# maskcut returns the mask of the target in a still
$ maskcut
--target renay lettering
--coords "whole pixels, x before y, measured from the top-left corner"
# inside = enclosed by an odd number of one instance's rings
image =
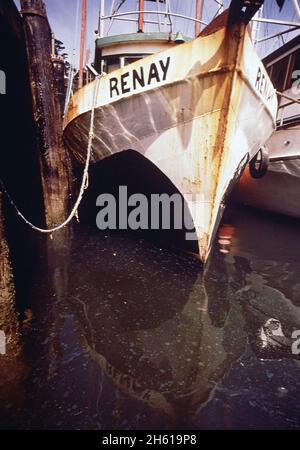
[[[259,67],[258,69],[255,86],[256,88],[259,92],[268,102],[274,93],[274,90],[271,84],[268,82],[267,77],[262,71]]]
[[[156,63],[151,64],[147,71],[143,66],[137,69],[133,69],[123,74],[119,77],[114,77],[110,78],[110,98],[115,98],[118,96],[135,91],[138,87],[142,87],[150,86],[153,82],[158,83],[166,80],[170,64],[170,56],[165,60],[160,60]]]

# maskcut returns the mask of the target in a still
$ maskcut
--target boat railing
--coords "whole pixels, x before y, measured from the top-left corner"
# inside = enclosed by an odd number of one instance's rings
[[[294,101],[297,99],[294,100],[283,104],[278,107],[278,110],[283,109],[286,107],[287,107],[293,104],[298,103],[298,101]]]
[[[283,103],[278,106],[278,110],[277,117],[278,117],[277,124],[277,128],[283,126],[284,124],[288,119],[284,114],[284,110],[292,105],[299,105],[299,109],[300,107],[300,99],[291,97],[291,96],[281,92],[277,91],[277,95],[283,99],[283,100],[287,100],[287,102]]]
[[[105,6],[105,0],[100,0],[100,6],[98,28],[98,37],[102,38],[109,33],[114,21],[122,21],[136,23],[138,27],[138,32],[144,31],[143,26],[146,24],[155,25],[158,32],[167,31],[172,33],[180,30],[174,31],[174,24],[172,19],[178,19],[182,21],[187,21],[195,25],[195,37],[199,34],[201,25],[205,26],[209,23],[203,20],[203,0],[196,0],[195,5],[195,15],[189,15],[179,12],[173,12],[171,9],[171,0],[167,0],[164,2],[160,2],[160,0],[151,0],[156,4],[156,8],[144,7],[144,0],[139,0],[139,4],[136,10],[123,11],[118,8],[114,10],[115,2],[112,3],[110,13],[106,15]],[[216,14],[222,12],[223,8],[223,3],[219,0],[215,0],[216,3],[219,9]],[[164,3],[165,7],[160,9],[160,3]],[[108,26],[105,31],[105,27],[108,21]],[[121,4],[122,6],[125,2],[124,0]]]
[[[207,26],[208,22],[202,20],[202,13],[199,18],[179,13],[175,13],[168,9],[162,10],[158,8],[156,10],[142,9],[127,11],[116,12],[105,15],[100,11],[104,11],[104,6],[102,3],[102,8],[100,9],[98,31],[99,37],[104,37],[104,24],[106,21],[110,21],[110,28],[112,21],[117,20],[138,23],[141,16],[143,16],[143,24],[149,24],[156,25],[160,28],[162,26],[168,26],[172,28],[171,18],[177,18],[191,22],[195,24]],[[300,28],[300,22],[292,20],[283,20],[263,17],[262,15],[256,15],[250,20],[255,23],[271,25],[284,26],[290,27],[288,29],[281,31],[259,38],[254,39],[255,43],[260,43],[278,37],[282,35],[296,30]],[[214,0],[219,9],[218,10],[215,15],[220,14],[224,8],[224,2],[220,0]],[[158,21],[145,19],[143,15],[152,15],[157,17]],[[165,20],[161,22],[161,17],[170,19],[168,24]]]
[[[166,17],[175,17],[191,21],[195,23],[199,23],[206,26],[208,23],[204,21],[191,16],[189,16],[182,14],[170,12],[150,10],[139,10],[135,11],[130,11],[122,12],[114,14],[106,15],[101,17],[101,20],[109,20],[113,19],[124,20],[133,22],[137,22],[139,20],[136,18],[124,18],[127,16],[138,15],[143,14],[147,14]],[[161,22],[146,20],[144,20],[144,23],[156,24],[165,25],[165,22]]]

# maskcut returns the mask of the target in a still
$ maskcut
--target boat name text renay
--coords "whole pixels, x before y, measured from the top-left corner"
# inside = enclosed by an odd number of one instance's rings
[[[170,65],[170,57],[167,57],[166,60],[160,60],[156,63],[151,64],[147,73],[146,74],[143,65],[138,69],[134,69],[130,71],[124,73],[119,77],[114,77],[110,78],[110,98],[114,98],[121,95],[135,91],[139,87],[143,87],[151,85],[154,82],[158,83],[166,80]]]
[[[268,81],[268,77],[263,72],[261,68],[259,66],[257,73],[255,85],[255,87],[257,90],[266,101],[269,101],[273,96],[275,92],[273,87],[271,83]]]

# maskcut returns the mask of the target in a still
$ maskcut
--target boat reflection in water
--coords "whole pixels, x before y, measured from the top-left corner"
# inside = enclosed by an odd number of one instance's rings
[[[31,334],[30,361],[31,373],[27,385],[26,428],[134,429],[177,428],[296,428],[300,426],[299,355],[292,354],[292,331],[300,329],[299,274],[299,251],[295,244],[299,231],[299,225],[283,222],[274,228],[270,219],[241,210],[233,213],[231,225],[220,228],[219,240],[209,265],[203,273],[193,261],[165,252],[147,242],[118,235],[104,235],[89,229],[77,231],[70,254],[67,292],[37,289],[34,310],[34,324]],[[25,427],[20,416],[20,427]]]
[[[245,248],[239,249],[241,235],[237,239],[229,234],[236,230],[224,226],[219,232],[221,245],[232,240],[233,252],[224,257],[216,252],[215,257],[206,273],[196,275],[194,267],[189,267],[187,276],[181,265],[159,272],[159,268],[150,255],[147,264],[146,275],[144,267],[133,276],[129,265],[115,275],[115,287],[111,286],[112,267],[107,266],[102,289],[105,293],[104,297],[97,295],[97,301],[84,300],[80,290],[75,297],[74,312],[83,335],[82,344],[106,376],[110,378],[121,395],[128,395],[169,416],[173,425],[191,425],[195,417],[209,402],[234,363],[248,351],[254,357],[262,359],[297,358],[292,352],[292,331],[300,328],[300,309],[293,302],[293,296],[286,296],[285,291],[290,285],[290,278],[297,275],[294,264],[277,265],[275,260],[253,260]],[[268,284],[268,270],[273,276],[277,269],[276,288]],[[122,406],[126,410],[120,417],[120,423],[127,418],[126,405],[123,399]],[[95,265],[94,278],[99,271]]]

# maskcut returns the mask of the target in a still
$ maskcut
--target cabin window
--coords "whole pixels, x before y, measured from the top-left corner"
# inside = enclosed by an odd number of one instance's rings
[[[294,53],[287,56],[281,60],[275,63],[268,67],[268,72],[271,79],[273,83],[275,88],[280,91],[283,91],[291,88],[292,84],[295,79],[294,72],[300,70],[300,49]]]
[[[125,59],[125,65],[127,65],[135,62],[139,60],[145,56],[143,55],[139,55],[141,56],[126,56]]]
[[[120,68],[132,63],[141,59],[148,55],[126,55],[122,56],[118,55],[116,56],[109,56],[104,58],[104,72],[109,73]]]
[[[107,73],[109,73],[120,68],[120,57],[118,56],[111,56],[104,59],[104,71]]]
[[[274,86],[277,90],[282,91],[285,89],[286,79],[287,70],[289,65],[289,60],[290,56],[288,56],[284,58],[268,67],[268,72],[270,76],[272,82]]]

